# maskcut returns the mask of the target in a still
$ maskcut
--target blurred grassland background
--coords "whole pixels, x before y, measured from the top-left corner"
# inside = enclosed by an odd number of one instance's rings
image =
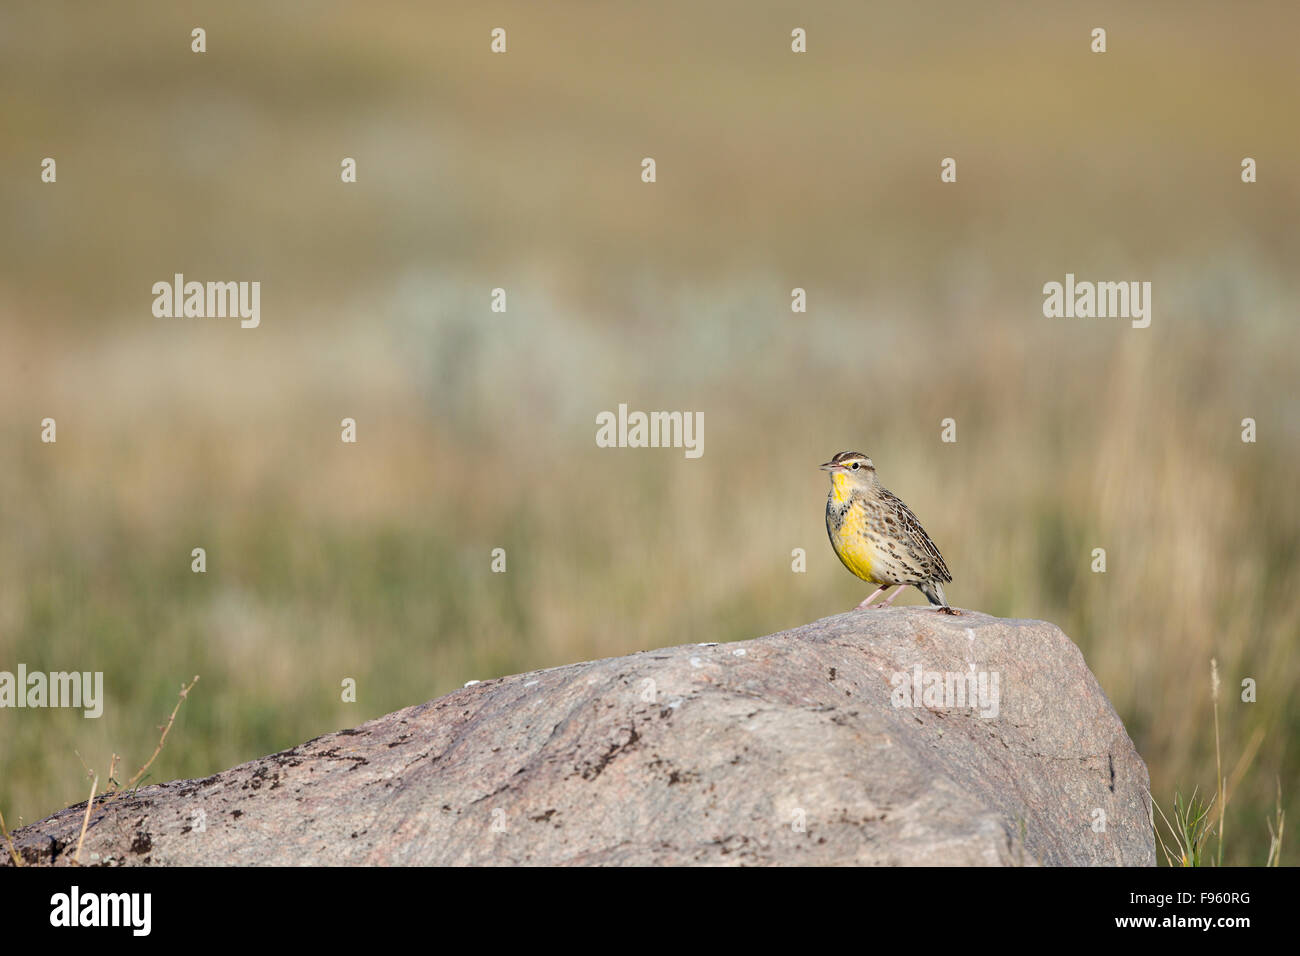
[[[148,757],[183,680],[202,674],[148,780],[202,775],[490,677],[663,645],[761,636],[853,607],[869,590],[841,568],[824,537],[825,458],[861,449],[921,518],[953,568],[955,605],[1056,622],[1078,643],[1150,767],[1155,799],[1216,787],[1208,660],[1219,659],[1224,771],[1249,758],[1229,804],[1225,863],[1263,863],[1277,781],[1290,808],[1300,787],[1299,404],[1300,144],[1295,4],[1050,4],[532,3],[76,4],[16,0],[0,8],[0,670],[103,670],[108,701],[99,721],[58,710],[0,712],[0,806],[12,827],[84,798],[89,785],[77,753],[102,774],[116,751],[129,775]],[[153,318],[151,285],[178,272],[193,280],[260,280],[263,324]],[[1044,319],[1042,284],[1077,278],[1152,281],[1153,322],[1145,331],[1115,319]],[[618,406],[705,412],[704,451],[597,449],[594,416]],[[510,52],[490,55],[489,31],[506,27]],[[808,29],[808,54],[788,52],[792,27]],[[1108,29],[1109,53],[1089,52],[1091,27]],[[958,159],[958,184],[938,182],[943,156]],[[359,183],[339,183],[342,157],[358,159]],[[792,287],[808,289],[809,314],[790,313]],[[1259,161],[1259,183],[1240,183],[1241,157]],[[345,415],[360,423],[357,446],[338,440]],[[43,417],[58,420],[57,445],[38,442]],[[493,547],[508,550],[508,573],[488,573]],[[39,182],[42,157],[58,160],[57,185]],[[192,27],[207,28],[207,54],[189,52]],[[208,573],[190,573],[190,550],[207,548]],[[940,443],[940,419],[957,419],[958,443]],[[641,157],[657,159],[658,183],[640,182]],[[1257,704],[1237,700],[1245,677],[1259,681]],[[1245,416],[1259,421],[1258,444],[1239,441]],[[359,702],[340,702],[342,678],[357,678]],[[488,311],[495,286],[508,290],[508,313]],[[1108,573],[1090,573],[1092,548],[1107,549]],[[807,549],[807,574],[791,573],[791,549]]]

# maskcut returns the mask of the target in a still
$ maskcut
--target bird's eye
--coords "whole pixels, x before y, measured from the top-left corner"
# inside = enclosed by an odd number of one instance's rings
[[[856,462],[854,462],[851,466],[853,470],[858,470],[860,466],[860,463]]]

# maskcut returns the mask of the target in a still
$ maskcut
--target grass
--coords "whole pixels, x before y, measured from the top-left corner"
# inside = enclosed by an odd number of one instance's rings
[[[1214,862],[1295,861],[1280,839],[1290,800],[1272,781],[1297,779],[1300,551],[1297,283],[1300,129],[1286,122],[1297,11],[1282,6],[1228,24],[1213,4],[1107,11],[1113,53],[1091,58],[1074,18],[1037,8],[870,11],[853,4],[807,12],[808,57],[787,55],[785,8],[758,3],[736,17],[719,9],[506,5],[512,52],[492,60],[468,41],[497,25],[472,8],[340,8],[304,22],[236,3],[211,12],[207,59],[188,53],[189,14],[76,11],[53,4],[16,4],[0,36],[0,89],[8,95],[0,166],[21,172],[57,155],[58,185],[16,172],[0,179],[0,344],[0,668],[104,670],[110,706],[97,722],[62,711],[0,712],[0,808],[26,823],[85,797],[76,752],[101,767],[117,752],[144,761],[179,680],[202,672],[205,690],[186,706],[185,746],[167,749],[150,770],[156,778],[201,776],[495,675],[676,643],[751,638],[851,608],[865,595],[825,543],[821,462],[840,449],[865,450],[943,548],[957,605],[1057,622],[1079,645],[1149,766],[1153,793],[1216,777]],[[174,273],[263,281],[263,327],[251,332],[209,321],[161,323],[149,314],[151,283]],[[1065,275],[1153,281],[1153,326],[1043,319],[1041,285]],[[705,456],[595,448],[594,415],[618,406],[705,412]],[[1201,661],[1218,661],[1222,697],[1205,699]],[[358,154],[357,187],[337,183],[338,159]],[[1245,150],[1261,161],[1257,185],[1235,178]],[[939,185],[938,158],[958,157],[959,183]],[[791,287],[808,288],[809,314],[789,313]],[[639,160],[656,155],[660,182],[640,184]],[[58,419],[58,444],[35,441],[43,417]],[[1217,741],[1244,741],[1225,776]],[[358,445],[338,442],[342,417],[358,419]],[[509,289],[509,313],[487,310],[495,286]],[[208,573],[190,573],[190,550],[207,548]],[[508,573],[489,572],[491,548],[507,549]],[[1240,442],[1242,418],[1258,421],[1259,442]],[[938,441],[944,417],[957,419],[957,443]],[[807,573],[790,573],[792,548],[808,551]],[[1107,573],[1089,570],[1095,547],[1107,549]],[[346,677],[357,680],[357,704],[339,698]]]
[[[1285,812],[1282,805],[1282,794],[1280,780],[1277,780],[1277,795],[1273,819],[1268,820],[1269,840],[1269,845],[1266,866],[1281,866],[1282,847],[1285,834]]]
[[[125,792],[131,792],[144,780],[149,768],[161,753],[181,707],[199,678],[196,674],[192,680],[181,688],[177,702],[165,724],[159,728],[160,736],[154,751],[137,772],[123,788],[114,777],[119,757],[115,752],[111,756],[106,777],[108,785],[100,804],[108,804]],[[73,859],[75,865],[80,865],[82,849],[100,779],[99,775],[82,761],[87,776],[92,782]],[[15,866],[25,865],[21,856],[17,853],[1,812],[0,815],[0,830]]]
[[[1234,791],[1257,753],[1258,735],[1243,754],[1229,780],[1225,781],[1222,769],[1219,733],[1219,704],[1221,685],[1217,660],[1211,659],[1211,697],[1214,717],[1216,793],[1207,801],[1200,797],[1196,788],[1187,799],[1179,792],[1175,792],[1170,818],[1152,797],[1152,805],[1159,817],[1158,823],[1153,816],[1152,824],[1157,842],[1168,867],[1223,866],[1226,827],[1225,820],[1230,791]],[[1281,862],[1285,826],[1281,782],[1277,779],[1273,816],[1265,821],[1269,836],[1265,866],[1278,866]],[[1213,838],[1217,852],[1207,855],[1207,847]]]
[[[1215,832],[1210,813],[1214,800],[1206,803],[1193,791],[1191,798],[1185,798],[1179,793],[1175,793],[1172,823],[1153,800],[1173,844],[1172,851],[1157,827],[1156,831],[1161,849],[1169,866],[1196,867],[1206,865],[1205,846]]]

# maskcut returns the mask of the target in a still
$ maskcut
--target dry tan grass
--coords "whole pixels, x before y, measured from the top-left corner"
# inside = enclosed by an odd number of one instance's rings
[[[485,57],[489,12],[338,9],[305,23],[265,20],[252,5],[212,14],[208,60],[158,52],[191,28],[181,13],[62,29],[63,7],[16,7],[0,37],[0,87],[13,93],[0,160],[19,170],[51,152],[60,158],[58,187],[7,175],[0,196],[15,225],[0,238],[0,667],[104,669],[111,705],[99,722],[57,712],[0,714],[0,807],[28,821],[85,796],[72,752],[144,758],[180,678],[205,674],[154,771],[159,778],[202,774],[493,675],[672,643],[748,638],[849,608],[863,596],[825,543],[821,460],[845,447],[863,449],[920,516],[952,567],[954,603],[1057,622],[1078,642],[1150,765],[1156,797],[1214,787],[1214,748],[1205,667],[1216,656],[1225,686],[1220,712],[1225,765],[1264,733],[1227,809],[1227,862],[1263,862],[1277,779],[1296,779],[1298,581],[1296,261],[1300,132],[1286,122],[1296,11],[1280,6],[1235,19],[1206,4],[1159,12],[1110,9],[1111,59],[1089,59],[1079,19],[1016,4],[1005,17],[838,9],[807,14],[815,57],[789,58],[785,8],[747,5],[748,13],[526,4],[493,11],[511,25],[511,54]],[[262,329],[153,320],[147,288],[173,272],[264,282]],[[1155,282],[1154,325],[1042,319],[1039,288],[1065,274]],[[596,449],[594,415],[620,403],[706,413],[706,456]],[[350,193],[336,183],[339,156],[361,154],[361,183]],[[1260,157],[1261,183],[1242,187],[1234,171],[1242,154]],[[938,186],[937,157],[959,156],[959,187]],[[635,179],[643,154],[659,158],[660,182],[646,189]],[[44,415],[59,419],[58,446],[35,442]],[[508,287],[510,312],[488,313],[487,289]],[[809,288],[810,314],[788,313],[793,285]],[[362,427],[355,449],[337,441],[345,414]],[[190,574],[189,550],[208,548],[209,574]],[[339,702],[339,681],[358,678],[359,704]],[[508,574],[487,573],[495,546],[508,548]],[[1260,443],[1242,445],[1238,422],[1258,419]],[[1107,548],[1108,574],[1089,573],[1091,548]],[[938,442],[944,416],[958,419],[958,444]],[[1259,681],[1259,703],[1237,701],[1244,677]],[[808,549],[808,574],[789,572],[793,547]]]

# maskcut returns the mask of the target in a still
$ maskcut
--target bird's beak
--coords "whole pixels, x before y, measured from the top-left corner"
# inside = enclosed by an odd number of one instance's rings
[[[821,470],[831,471],[841,467],[832,461],[827,462],[822,464],[818,467]]]

